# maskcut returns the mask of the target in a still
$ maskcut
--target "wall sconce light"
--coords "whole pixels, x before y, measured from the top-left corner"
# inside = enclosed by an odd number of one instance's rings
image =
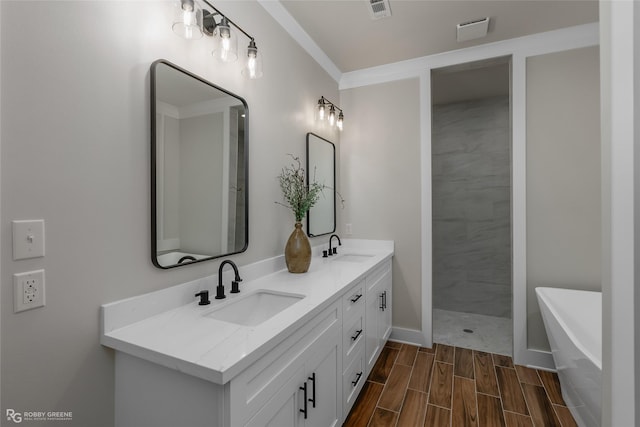
[[[333,103],[328,100],[322,96],[318,102],[318,119],[322,121],[327,115],[330,126],[335,126],[341,131],[343,130],[343,126],[344,116],[343,111],[340,107]],[[336,110],[340,111],[339,112],[336,118]],[[326,112],[328,107],[328,113]]]
[[[250,39],[246,52],[245,66],[242,70],[242,75],[250,79],[256,79],[262,77],[262,57],[258,49],[254,38],[217,9],[207,0],[201,0],[205,6],[211,8],[213,12],[199,6],[196,0],[177,0],[177,11],[172,28],[175,33],[187,39],[201,38],[203,34],[214,39],[212,55],[222,62],[234,62],[238,57],[236,29]],[[215,20],[219,15],[219,22]]]

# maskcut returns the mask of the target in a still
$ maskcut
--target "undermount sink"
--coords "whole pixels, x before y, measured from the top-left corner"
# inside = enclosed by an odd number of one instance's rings
[[[231,301],[223,306],[205,314],[204,316],[218,320],[248,326],[255,326],[267,320],[304,298],[304,295],[261,290],[255,292]]]
[[[339,254],[335,259],[336,261],[353,262],[363,262],[367,260],[373,256],[374,255],[364,254]]]

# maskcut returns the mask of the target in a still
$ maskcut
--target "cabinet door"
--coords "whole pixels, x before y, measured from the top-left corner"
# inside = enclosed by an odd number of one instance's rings
[[[258,427],[293,427],[304,426],[304,415],[301,411],[304,407],[304,394],[301,388],[305,381],[304,368],[299,368],[288,380],[256,414],[251,419],[245,426]]]
[[[316,343],[313,353],[306,364],[308,396],[308,416],[305,422],[305,426],[322,427],[330,427],[339,425],[342,417],[342,384],[340,380],[341,368],[341,346],[340,335],[336,333],[325,337]]]

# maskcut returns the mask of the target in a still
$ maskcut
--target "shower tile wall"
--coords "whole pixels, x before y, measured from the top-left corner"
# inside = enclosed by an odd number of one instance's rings
[[[433,106],[432,170],[433,210],[433,270],[434,308],[445,310],[511,318],[511,243],[510,210],[510,138],[509,97],[503,96],[480,100]]]

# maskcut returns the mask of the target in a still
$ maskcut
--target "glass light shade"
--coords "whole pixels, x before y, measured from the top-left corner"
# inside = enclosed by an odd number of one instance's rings
[[[233,30],[225,17],[223,17],[221,21],[217,26],[213,34],[215,46],[212,55],[221,62],[232,62],[236,60],[238,56],[237,51],[237,38],[236,34]]]
[[[262,68],[262,55],[258,50],[253,40],[252,39],[247,49],[247,55],[246,62],[245,66],[241,72],[244,77],[251,79],[256,79],[262,77],[263,73]]]
[[[341,132],[343,129],[343,123],[344,117],[342,111],[341,111],[338,116],[337,122],[336,123],[337,127]]]
[[[332,105],[331,105],[328,117],[329,123],[332,127],[334,125],[336,117],[335,116],[335,107]]]
[[[202,31],[200,26],[201,18],[201,10],[191,1],[179,0],[176,5],[176,8],[174,20],[172,27],[173,32],[186,39],[198,39],[202,37]]]
[[[326,111],[326,109],[323,98],[318,102],[318,116],[319,120],[324,120]]]

